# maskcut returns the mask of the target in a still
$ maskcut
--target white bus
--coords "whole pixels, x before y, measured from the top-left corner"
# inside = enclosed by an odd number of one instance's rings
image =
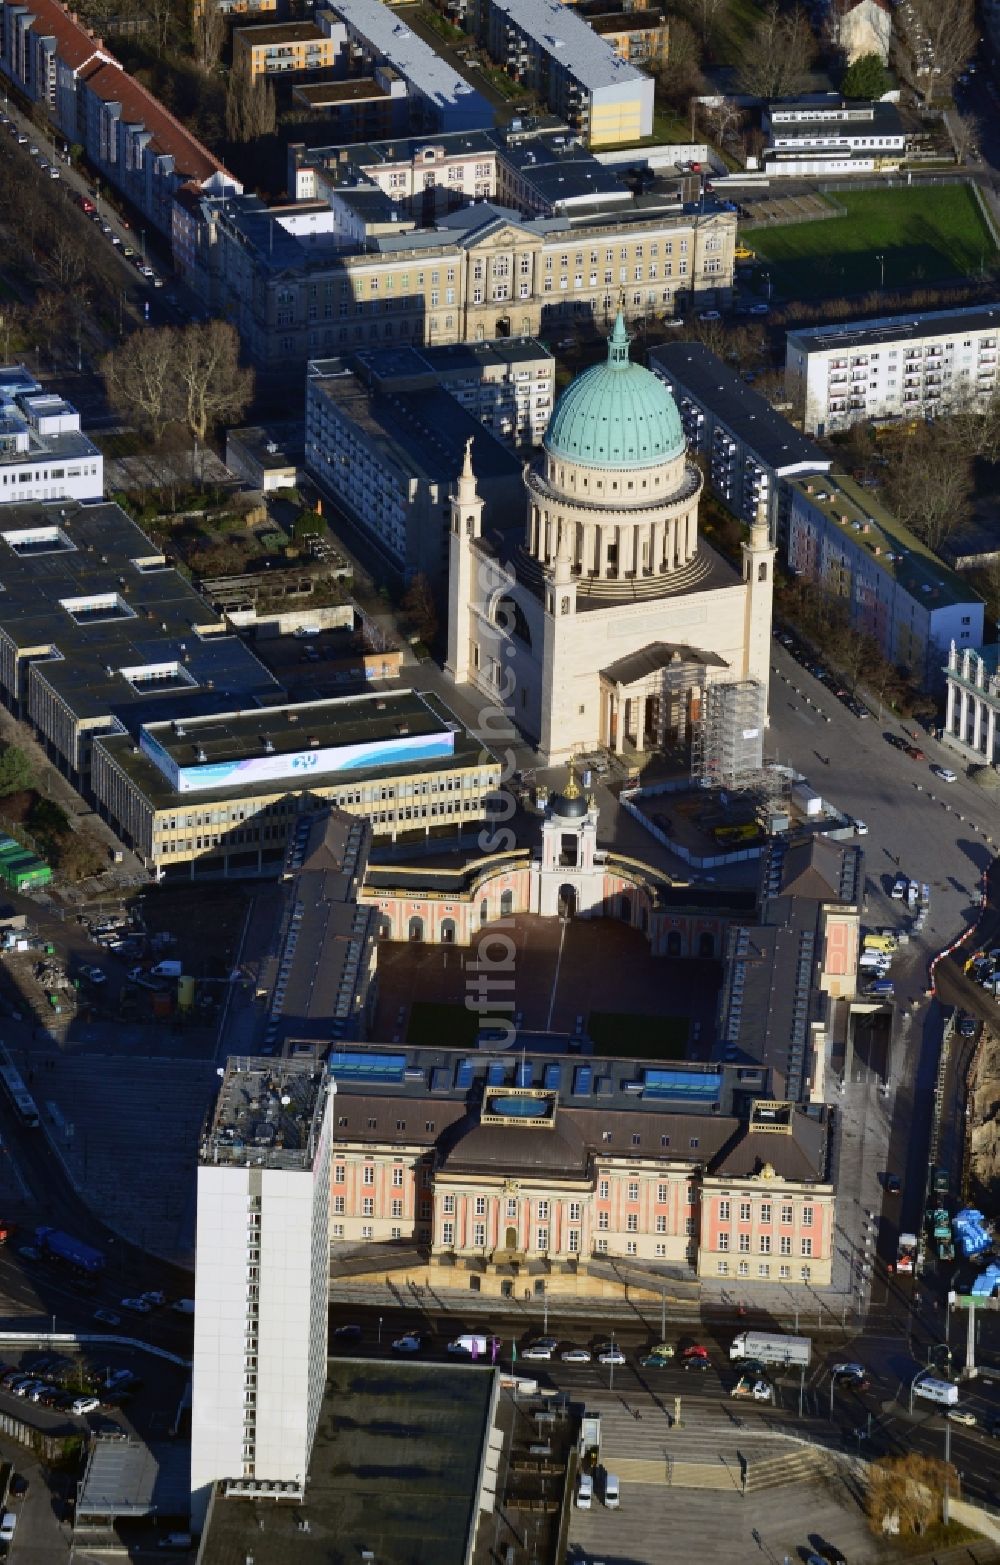
[[[12,1104],[22,1123],[29,1128],[38,1128],[40,1122],[39,1113],[34,1100],[28,1091],[17,1069],[11,1063],[0,1064],[0,1079]]]

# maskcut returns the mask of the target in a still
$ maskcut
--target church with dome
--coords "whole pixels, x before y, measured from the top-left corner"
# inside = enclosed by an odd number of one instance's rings
[[[457,684],[472,686],[504,708],[549,766],[597,748],[635,756],[689,740],[711,684],[753,682],[759,689],[760,725],[765,721],[772,605],[774,551],[764,519],[751,527],[738,572],[699,536],[698,511],[704,480],[688,455],[680,416],[670,391],[656,375],[631,360],[627,325],[619,312],[604,361],[575,379],[557,401],[538,457],[525,467],[526,513],[510,530],[484,534],[483,504],[476,487],[474,450],[469,449],[450,504],[447,668]]]

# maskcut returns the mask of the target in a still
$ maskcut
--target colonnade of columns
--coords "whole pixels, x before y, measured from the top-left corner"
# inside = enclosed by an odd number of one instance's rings
[[[529,543],[531,555],[550,567],[557,557],[561,528],[569,529],[571,558],[574,570],[582,576],[602,579],[667,574],[686,565],[697,552],[697,507],[695,503],[686,513],[647,521],[595,522],[560,519],[535,505],[530,508]]]
[[[972,748],[990,764],[994,764],[996,757],[997,708],[992,702],[974,691],[949,679],[947,689],[946,732]]]
[[[656,693],[605,687],[602,696],[603,707],[601,743],[614,753],[621,754],[627,744],[636,751],[665,747],[669,728],[674,731],[679,742],[683,743],[687,736],[689,690],[681,689]]]

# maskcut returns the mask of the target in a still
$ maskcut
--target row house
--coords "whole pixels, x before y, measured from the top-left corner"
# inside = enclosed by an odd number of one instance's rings
[[[109,49],[56,0],[38,0],[29,7],[11,0],[0,0],[0,74],[16,92],[46,112],[54,132],[81,146],[91,167],[167,239],[171,239],[174,195],[186,186],[219,196],[243,189],[233,175],[144,87],[124,70]]]

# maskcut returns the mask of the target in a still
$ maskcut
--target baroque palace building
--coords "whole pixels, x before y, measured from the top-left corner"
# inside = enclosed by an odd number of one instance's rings
[[[624,1285],[657,1291],[669,1282],[710,1280],[820,1288],[830,1284],[834,1234],[834,1192],[828,1176],[828,1118],[823,1105],[802,1106],[767,1097],[767,1072],[754,1065],[664,1065],[563,1053],[570,1040],[533,1037],[506,1051],[357,1047],[334,1050],[327,1063],[336,1085],[330,1229],[332,1263],[355,1282],[388,1280],[519,1297],[542,1294],[612,1295]]]
[[[525,468],[526,517],[522,526],[486,534],[469,451],[451,505],[447,667],[455,681],[505,704],[514,721],[550,764],[599,747],[626,753],[645,753],[690,737],[711,684],[751,686],[758,747],[766,720],[774,551],[763,514],[751,527],[739,571],[727,563],[699,537],[698,512],[703,477],[691,461],[675,399],[659,377],[631,361],[629,337],[620,311],[608,344],[608,358],[573,381],[556,404],[538,459]]]

